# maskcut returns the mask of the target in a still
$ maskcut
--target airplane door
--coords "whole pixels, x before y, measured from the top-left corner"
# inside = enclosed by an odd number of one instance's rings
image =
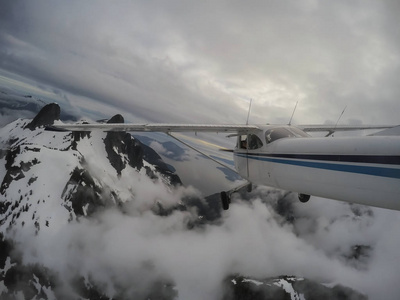
[[[235,165],[236,169],[241,176],[245,178],[249,178],[248,157],[247,158],[248,150],[248,136],[246,135],[239,135],[237,141],[237,146],[235,156]]]
[[[262,165],[258,159],[257,153],[259,154],[263,145],[263,143],[261,139],[258,135],[249,133],[247,136],[246,163],[246,167],[247,177],[251,181],[256,183],[260,181],[263,171]]]

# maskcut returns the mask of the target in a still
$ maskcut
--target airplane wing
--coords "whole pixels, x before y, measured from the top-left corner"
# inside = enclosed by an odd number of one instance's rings
[[[392,127],[391,127],[385,130],[384,130],[371,134],[371,136],[400,136],[400,125]]]
[[[327,132],[327,137],[338,131],[347,131],[364,130],[385,129],[396,127],[393,125],[339,125],[335,126],[329,125],[298,125],[296,126],[306,132]]]
[[[385,129],[394,127],[394,125],[339,125],[335,126],[331,125],[297,125],[295,126],[299,128],[306,132],[324,132],[349,131],[360,130],[381,129]]]
[[[95,130],[108,131],[114,131],[159,132],[166,132],[164,133],[173,132],[241,132],[245,133],[251,131],[256,131],[261,129],[256,125],[231,125],[227,124],[223,125],[211,124],[161,124],[163,123],[146,124],[113,123],[102,123],[100,124],[96,123],[94,124],[59,124],[47,127],[49,130],[60,131],[91,131]]]
[[[58,124],[48,127],[47,130],[60,131],[91,131],[95,130],[108,131],[154,132],[163,132],[167,133],[172,132],[226,132],[237,133],[230,136],[255,131],[262,130],[262,125],[248,125],[226,124],[175,124],[155,123],[141,124],[119,123],[94,123],[90,124]],[[329,125],[295,125],[299,128],[306,132],[328,132],[329,135],[337,131],[350,131],[359,130],[382,129],[393,128],[393,125],[339,125],[335,126]]]

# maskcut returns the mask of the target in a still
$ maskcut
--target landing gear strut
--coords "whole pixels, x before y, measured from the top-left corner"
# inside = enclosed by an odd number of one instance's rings
[[[228,210],[229,208],[230,202],[231,204],[230,196],[227,192],[223,191],[220,193],[221,203],[222,201],[222,206],[224,210]]]
[[[298,196],[298,197],[300,201],[300,202],[305,203],[309,201],[310,197],[310,195],[304,194],[299,193]]]

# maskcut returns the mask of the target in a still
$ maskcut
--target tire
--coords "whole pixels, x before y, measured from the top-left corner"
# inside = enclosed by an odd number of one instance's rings
[[[251,183],[250,182],[247,186],[247,192],[250,192],[248,193],[252,192],[252,189],[253,187]]]
[[[220,193],[221,203],[222,201],[222,206],[223,210],[227,210],[229,209],[230,199],[230,198],[227,192],[223,191]]]
[[[298,197],[300,201],[300,202],[305,203],[309,201],[310,197],[310,195],[304,194],[299,193],[298,196]]]

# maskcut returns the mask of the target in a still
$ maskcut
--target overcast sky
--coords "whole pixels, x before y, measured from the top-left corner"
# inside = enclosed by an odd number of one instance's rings
[[[163,122],[222,123],[242,123],[246,121],[249,99],[253,99],[253,107],[250,119],[252,123],[287,123],[297,100],[299,105],[294,118],[294,124],[335,122],[346,105],[348,107],[339,123],[368,124],[399,123],[400,69],[400,1],[312,1],[173,1],[1,1],[0,6],[0,75],[32,82],[36,87],[61,95],[74,106],[97,110],[106,113],[131,113],[137,121]]]

